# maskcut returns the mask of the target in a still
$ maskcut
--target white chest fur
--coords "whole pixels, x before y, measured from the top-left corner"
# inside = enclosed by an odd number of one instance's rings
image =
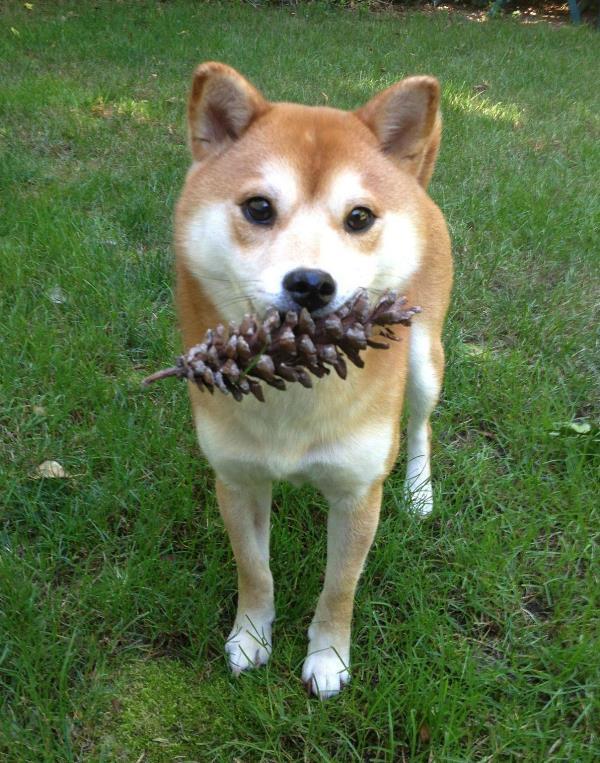
[[[207,405],[198,406],[195,412],[196,426],[201,447],[219,477],[230,484],[242,485],[247,482],[285,480],[296,483],[311,482],[325,493],[361,493],[378,478],[384,475],[394,436],[394,423],[387,420],[369,418],[365,413],[371,401],[354,397],[352,375],[344,382],[332,376],[316,381],[314,389],[308,390],[298,385],[290,385],[286,392],[270,389],[265,390],[265,404],[246,397],[240,404],[228,399],[206,401]]]

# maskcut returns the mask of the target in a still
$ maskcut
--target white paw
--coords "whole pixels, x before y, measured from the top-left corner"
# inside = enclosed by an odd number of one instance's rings
[[[237,676],[243,671],[266,664],[272,651],[272,628],[270,619],[252,618],[246,615],[241,623],[237,619],[225,645],[225,649],[232,672]]]
[[[415,479],[406,482],[405,487],[406,498],[410,508],[418,514],[422,516],[428,515],[433,510],[433,494],[430,480],[418,483]]]
[[[317,696],[322,700],[332,697],[338,694],[345,685],[350,681],[349,660],[338,653],[334,648],[330,647],[312,652],[309,646],[309,652],[303,666],[302,678],[309,692]]]

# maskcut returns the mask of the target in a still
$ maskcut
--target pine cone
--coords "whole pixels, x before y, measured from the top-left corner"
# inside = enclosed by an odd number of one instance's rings
[[[335,312],[315,319],[304,307],[300,312],[290,311],[283,315],[274,308],[269,309],[263,322],[253,315],[246,315],[240,324],[230,323],[228,329],[221,324],[207,332],[203,341],[178,358],[176,366],[155,373],[145,379],[143,385],[171,376],[193,380],[202,391],[206,387],[212,394],[215,388],[239,401],[250,392],[260,401],[264,401],[261,381],[280,390],[286,390],[286,382],[298,382],[308,388],[312,387],[311,374],[319,378],[330,373],[331,366],[343,380],[347,374],[346,358],[361,369],[365,364],[359,353],[369,347],[387,349],[390,344],[372,339],[375,327],[381,328],[376,336],[398,341],[392,330],[385,327],[398,324],[409,326],[413,316],[421,311],[420,307],[403,308],[407,300],[391,291],[384,294],[372,309],[369,304],[367,290],[361,290]]]

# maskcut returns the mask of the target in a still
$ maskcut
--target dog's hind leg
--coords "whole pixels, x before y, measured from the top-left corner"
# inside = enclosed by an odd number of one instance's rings
[[[433,507],[430,460],[431,444],[431,436],[430,415],[438,401],[443,378],[444,353],[440,337],[425,324],[415,321],[411,329],[409,357],[409,370],[406,394],[409,412],[407,432],[407,466],[405,487],[408,500],[415,510],[424,515],[429,513]]]
[[[230,539],[236,562],[238,577],[238,606],[234,625],[225,646],[231,669],[236,674],[267,662],[272,649],[272,624],[274,616],[273,581],[269,566],[269,550],[271,491],[271,482],[265,482],[232,486],[217,479],[217,495],[220,511]]]

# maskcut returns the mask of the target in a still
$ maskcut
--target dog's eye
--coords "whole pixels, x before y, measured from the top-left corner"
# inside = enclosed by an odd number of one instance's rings
[[[243,213],[248,221],[255,224],[268,225],[272,224],[275,218],[275,211],[273,205],[266,198],[260,197],[253,197],[248,199],[241,205]]]
[[[370,228],[374,222],[375,216],[371,210],[365,207],[355,207],[350,211],[345,219],[345,227],[348,232],[362,232]]]

